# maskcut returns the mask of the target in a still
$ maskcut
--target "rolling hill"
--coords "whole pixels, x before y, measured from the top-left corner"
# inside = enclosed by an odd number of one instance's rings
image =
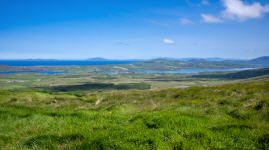
[[[194,75],[191,77],[204,78],[214,78],[231,79],[243,79],[255,77],[266,75],[268,75],[269,73],[269,68],[261,68],[259,69],[254,69],[243,71],[241,71],[233,73],[226,73],[222,74],[216,73],[210,73],[206,74]]]

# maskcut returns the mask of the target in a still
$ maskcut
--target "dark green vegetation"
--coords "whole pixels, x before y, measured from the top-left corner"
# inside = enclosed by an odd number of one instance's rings
[[[151,89],[151,83],[145,83],[143,79],[137,80],[125,75],[117,75],[95,74],[69,74],[49,75],[29,73],[23,73],[21,74],[14,74],[0,75],[0,90],[25,91],[35,91],[58,92],[79,92],[77,93],[84,92],[84,93],[91,92],[99,92],[115,90],[129,90],[133,89],[140,90]]]
[[[50,88],[49,91],[62,92],[82,91],[86,91],[107,90],[122,90],[137,89],[139,90],[150,89],[150,85],[149,85],[145,83],[128,83],[120,84],[114,85],[116,84],[102,83],[85,83],[87,84],[75,85],[64,85]]]
[[[193,75],[193,77],[204,78],[214,78],[231,79],[243,79],[250,78],[254,77],[261,76],[269,74],[269,68],[263,68],[259,69],[256,69],[243,71],[232,73],[222,73],[224,74],[217,73],[219,74],[215,73],[211,73],[207,74]]]
[[[89,93],[85,94],[81,93],[54,93],[30,91],[0,91],[0,147],[3,149],[269,149],[269,81],[267,77],[261,81],[255,81],[208,87],[192,87],[185,89],[148,90],[140,91],[121,91],[105,93]]]

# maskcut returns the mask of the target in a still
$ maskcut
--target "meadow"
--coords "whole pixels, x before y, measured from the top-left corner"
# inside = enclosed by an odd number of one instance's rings
[[[2,90],[0,93],[0,147],[3,149],[268,149],[269,137],[269,81],[267,76],[262,78],[248,81],[243,81],[207,87],[195,86],[183,89],[175,89],[123,90],[114,90],[100,93],[92,92],[77,92],[35,91],[31,89],[24,90]]]
[[[269,149],[269,83],[268,68],[263,68],[248,71],[230,72],[217,72],[194,74],[56,74],[52,75],[48,74],[23,73],[17,74],[2,74],[0,80],[0,149],[120,149],[249,149]]]

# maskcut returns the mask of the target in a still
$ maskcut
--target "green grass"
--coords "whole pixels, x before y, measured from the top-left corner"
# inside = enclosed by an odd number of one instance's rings
[[[187,86],[200,85],[214,85],[219,83],[223,84],[223,79],[198,78],[194,78],[190,75],[180,74],[66,74],[50,75],[27,73],[23,73],[21,74],[16,74],[0,75],[0,91],[12,90],[15,91],[45,91],[78,92],[82,92],[86,93],[93,92],[123,90],[138,89],[136,90],[150,89],[162,89],[171,88],[183,85]],[[225,80],[225,82],[230,82],[230,80]]]
[[[211,87],[192,87],[185,89],[150,90],[136,91],[122,91],[103,93],[57,93],[30,91],[0,91],[0,147],[3,149],[269,149],[269,80],[255,81]]]

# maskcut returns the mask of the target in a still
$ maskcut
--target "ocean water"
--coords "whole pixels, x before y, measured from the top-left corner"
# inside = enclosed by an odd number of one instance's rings
[[[24,73],[28,73],[43,74],[66,74],[71,72],[58,72],[44,71],[15,71],[13,72],[0,72],[0,74],[15,74]]]
[[[118,64],[124,64],[136,62],[137,61],[96,61],[78,60],[0,60],[0,65],[15,66],[78,66],[95,65],[101,65]]]

